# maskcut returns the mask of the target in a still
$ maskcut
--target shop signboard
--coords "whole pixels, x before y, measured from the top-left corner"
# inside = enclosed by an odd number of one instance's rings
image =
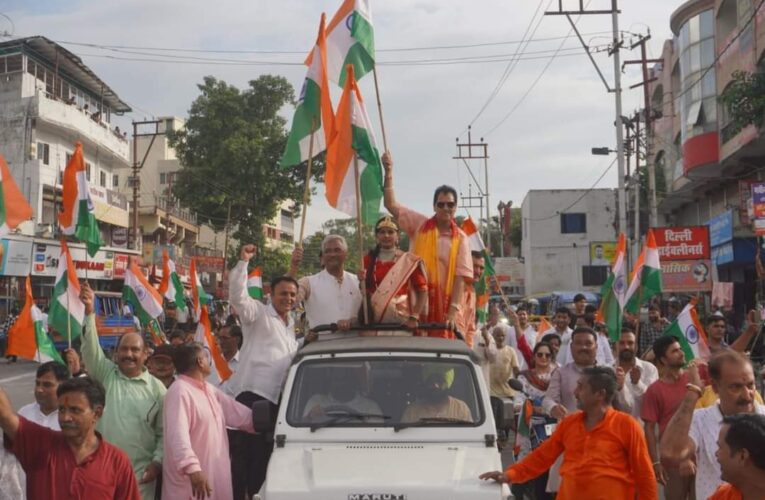
[[[677,261],[667,261],[661,262],[662,272],[662,291],[671,293],[708,292],[712,292],[712,262],[708,259],[695,259],[697,260]]]
[[[194,256],[193,258],[196,262],[197,269],[199,272],[210,273],[217,273],[223,271],[224,261],[223,257],[207,256]]]
[[[594,241],[596,242],[590,242],[589,254],[590,252],[590,266],[610,266],[615,257],[617,242],[615,241]]]
[[[71,251],[73,263],[78,277],[96,280],[111,280],[114,276],[114,251],[99,250],[94,257],[87,256],[84,246],[76,246],[70,243],[68,246]],[[59,243],[35,242],[33,246],[33,264],[31,274],[37,276],[55,277],[60,255],[60,247]]]
[[[707,223],[710,235],[710,244],[712,248],[722,245],[729,242],[733,239],[733,210],[726,210],[726,211],[710,219]]]
[[[756,235],[761,236],[765,235],[765,182],[758,182],[752,184],[751,188],[752,192],[752,201],[754,221],[754,231]]]
[[[5,276],[27,276],[30,272],[31,263],[32,245],[32,241],[22,241],[10,239],[2,239],[0,242],[0,275]]]
[[[710,259],[709,226],[685,226],[683,227],[670,227],[654,228],[654,234],[661,261],[684,261],[704,259]]]

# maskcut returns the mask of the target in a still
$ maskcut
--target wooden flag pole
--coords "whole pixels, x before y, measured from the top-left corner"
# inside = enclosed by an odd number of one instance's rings
[[[354,171],[356,195],[357,213],[358,236],[359,254],[359,269],[363,269],[363,257],[364,253],[363,236],[363,227],[361,203],[360,178],[358,163],[358,156],[354,151]],[[369,323],[369,313],[366,292],[365,280],[360,280],[362,297],[363,317],[365,325]]]
[[[310,194],[310,181],[312,173],[313,152],[315,129],[315,119],[312,119],[311,132],[309,142],[309,154],[307,167],[304,193],[303,200],[303,210],[300,229],[299,237],[297,245],[302,248],[303,244],[304,232],[307,215],[307,211]]]
[[[387,139],[386,132],[384,124],[382,107],[379,89],[378,78],[377,79],[376,67],[372,69],[376,95],[382,136],[383,140],[384,152],[389,152]]]
[[[71,349],[72,347],[71,324],[71,317],[68,291],[65,291],[66,295],[67,312],[67,330],[68,348]],[[72,285],[68,281],[68,276],[65,276],[64,279],[67,279],[67,288]]]

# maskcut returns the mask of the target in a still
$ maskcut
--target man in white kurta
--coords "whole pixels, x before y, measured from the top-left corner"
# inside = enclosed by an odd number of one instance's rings
[[[174,357],[178,377],[168,390],[164,400],[164,444],[165,452],[163,470],[162,497],[172,499],[199,497],[201,491],[213,499],[231,499],[233,495],[229,451],[229,445],[226,427],[253,432],[252,411],[204,380],[211,372],[209,355],[201,344],[193,343],[178,347]]]

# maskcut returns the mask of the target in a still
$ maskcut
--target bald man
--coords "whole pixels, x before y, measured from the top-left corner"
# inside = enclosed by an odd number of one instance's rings
[[[124,451],[130,458],[143,500],[155,499],[156,478],[160,476],[163,453],[163,443],[162,410],[166,389],[163,383],[149,373],[145,366],[148,355],[143,338],[139,333],[124,334],[119,340],[115,355],[116,363],[107,358],[100,347],[96,327],[94,309],[94,292],[85,282],[81,287],[81,299],[85,307],[86,318],[82,346],[82,356],[89,375],[103,384],[106,390],[106,404],[103,414],[97,425],[97,429],[105,439]]]

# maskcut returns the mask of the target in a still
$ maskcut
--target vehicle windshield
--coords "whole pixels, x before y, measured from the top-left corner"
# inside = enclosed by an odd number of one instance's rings
[[[398,431],[412,427],[477,426],[483,422],[484,414],[472,365],[466,361],[448,359],[412,358],[355,358],[310,360],[301,364],[297,371],[287,412],[287,422],[294,427],[309,427],[314,431],[324,427],[392,427]]]

